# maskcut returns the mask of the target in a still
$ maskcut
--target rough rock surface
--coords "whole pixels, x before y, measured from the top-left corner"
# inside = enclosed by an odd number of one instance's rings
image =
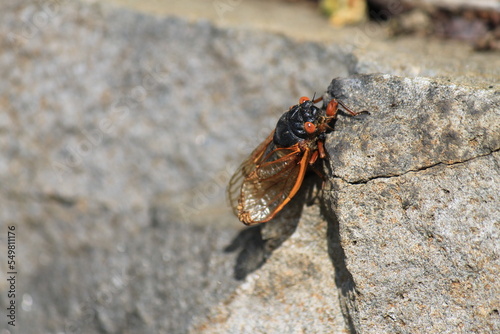
[[[230,296],[220,305],[212,311],[209,317],[198,322],[191,329],[190,333],[304,333],[313,332],[336,333],[350,333],[350,328],[338,306],[340,292],[337,288],[336,281],[328,249],[327,231],[328,225],[326,220],[321,217],[320,207],[317,202],[300,210],[305,202],[304,190],[286,211],[273,220],[274,224],[281,225],[277,230],[285,231],[287,226],[292,226],[292,235],[283,242],[279,248],[274,251],[263,267],[255,272]],[[272,238],[268,231],[266,237],[266,227],[262,227],[263,243],[272,242]],[[311,183],[307,181],[306,188],[311,188]],[[256,257],[255,251],[247,257]],[[270,228],[276,229],[276,225]]]
[[[396,332],[415,333],[425,329],[425,333],[495,333],[500,331],[499,301],[500,285],[497,278],[500,271],[500,96],[498,86],[468,87],[422,78],[408,79],[386,76],[361,76],[333,82],[329,89],[330,94],[337,97],[346,96],[346,101],[355,106],[370,109],[371,115],[362,121],[346,120],[330,138],[327,147],[331,156],[330,165],[333,174],[331,191],[324,193],[330,214],[338,218],[341,243],[346,255],[346,267],[354,279],[353,301],[346,301],[357,331],[364,333]]]
[[[228,178],[244,155],[272,130],[282,110],[295,102],[302,95],[323,91],[331,76],[347,76],[354,63],[349,55],[315,43],[297,43],[283,37],[261,32],[217,28],[206,21],[190,22],[174,17],[160,18],[124,10],[74,2],[51,2],[20,1],[2,3],[0,10],[0,31],[2,35],[0,54],[0,72],[2,76],[0,128],[0,195],[1,249],[5,249],[6,225],[16,225],[19,268],[17,291],[17,327],[8,327],[6,317],[0,317],[0,328],[23,334],[46,332],[87,333],[122,333],[128,331],[146,333],[185,333],[195,315],[202,315],[237,286],[243,277],[263,263],[265,252],[251,264],[242,263],[249,249],[224,252],[242,226],[231,214],[224,197]],[[6,279],[0,281],[0,306],[3,310],[8,304]],[[1,255],[0,269],[5,273],[7,263]],[[285,51],[301,57],[282,57]]]
[[[457,332],[494,333],[500,330],[499,302],[500,288],[497,278],[500,268],[500,98],[497,86],[475,87],[463,86],[422,78],[409,79],[387,75],[362,75],[333,81],[328,90],[327,98],[335,96],[356,110],[368,109],[371,114],[354,117],[340,117],[326,144],[329,155],[330,182],[323,193],[322,211],[316,214],[305,211],[296,232],[273,253],[272,258],[194,332],[202,328],[208,333],[229,332],[335,332],[333,320],[319,321],[308,312],[312,309],[307,303],[318,293],[328,300],[324,304],[314,301],[313,306],[323,305],[322,315],[340,309],[346,322],[345,331],[365,333],[453,333]],[[303,269],[294,271],[295,263],[311,253],[310,265],[318,271],[311,282],[310,267],[301,264]],[[286,314],[292,314],[291,320],[283,315],[280,307],[270,307],[277,314],[269,315],[265,305],[275,305],[276,299],[287,306]],[[318,239],[325,236],[332,269],[326,266],[327,261],[320,262],[326,253],[325,247],[318,247]],[[281,290],[276,288],[276,283],[300,275],[307,276],[291,285],[281,284]],[[303,289],[314,291],[308,299],[299,294]],[[322,232],[311,237],[303,231],[317,231],[320,226]],[[335,280],[327,279],[324,271],[334,274]],[[313,327],[300,327],[304,322],[314,323]],[[244,321],[248,314],[252,315],[252,321]],[[299,309],[304,317],[295,318]],[[330,289],[338,290],[337,296]],[[338,295],[339,305],[334,300]]]
[[[296,332],[376,332],[384,331],[417,332],[420,326],[450,332],[475,330],[493,332],[498,328],[498,283],[491,279],[498,275],[498,137],[498,86],[494,84],[463,85],[464,79],[449,82],[382,76],[354,77],[334,86],[336,94],[354,109],[370,109],[370,117],[339,118],[336,130],[328,139],[331,180],[322,194],[313,180],[274,224],[242,231],[224,202],[224,188],[235,164],[271,131],[283,109],[296,102],[300,96],[323,92],[332,78],[375,69],[394,74],[448,75],[456,68],[472,70],[488,80],[499,70],[494,56],[471,55],[468,61],[444,67],[412,51],[412,66],[407,66],[408,57],[380,46],[355,55],[349,44],[299,42],[283,36],[258,31],[217,27],[207,21],[190,22],[176,17],[156,17],[126,10],[76,2],[15,1],[0,4],[0,72],[3,78],[0,100],[0,249],[5,249],[6,226],[15,224],[18,265],[16,328],[7,325],[5,316],[0,317],[0,328],[13,333],[184,333],[189,330],[259,332],[287,331]],[[0,309],[9,304],[7,281],[0,279]],[[1,252],[0,271],[7,272],[5,257]]]

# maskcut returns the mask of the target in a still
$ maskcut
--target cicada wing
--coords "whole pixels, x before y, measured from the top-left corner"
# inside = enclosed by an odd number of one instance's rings
[[[259,145],[239,167],[235,172],[231,178],[227,190],[227,196],[230,204],[235,215],[238,216],[239,212],[238,206],[242,191],[242,186],[245,180],[257,167],[262,161],[266,152],[271,151],[274,147],[273,143],[274,129],[269,136]]]
[[[307,167],[310,156],[310,149],[301,150],[298,144],[288,148],[277,148],[262,156],[261,160],[243,181],[241,188],[241,192],[238,202],[238,217],[244,223],[249,225],[267,222],[273,218],[291,199],[298,191],[302,183]]]

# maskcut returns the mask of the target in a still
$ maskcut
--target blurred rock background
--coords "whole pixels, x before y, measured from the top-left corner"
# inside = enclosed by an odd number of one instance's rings
[[[10,1],[0,5],[0,72],[2,76],[0,127],[0,271],[7,273],[7,226],[16,226],[17,281],[16,286],[17,326],[9,326],[3,311],[0,320],[1,333],[151,333],[220,332],[237,333],[370,332],[416,332],[425,325],[429,332],[471,331],[493,333],[500,328],[498,311],[499,235],[499,98],[500,58],[496,52],[477,52],[475,44],[439,39],[428,33],[395,34],[390,22],[373,18],[353,26],[332,27],[313,2],[247,1],[105,1]],[[324,94],[333,78],[380,72],[402,77],[373,77],[341,83],[344,100],[355,108],[369,108],[373,117],[367,120],[339,120],[338,131],[328,143],[331,159],[329,191],[311,200],[304,191],[274,226],[243,229],[224,201],[226,183],[239,162],[273,129],[280,114],[302,95]],[[9,305],[7,280],[0,279],[0,309]],[[440,197],[433,187],[438,179],[451,179]],[[367,8],[381,14],[389,10],[380,3]],[[406,216],[394,209],[402,195]],[[462,250],[451,244],[468,245],[468,234],[476,243]],[[439,115],[421,123],[420,114]],[[391,148],[381,144],[398,135]],[[492,6],[488,20],[494,20],[497,7]],[[455,173],[444,167],[458,163]],[[316,189],[313,182],[308,180],[305,188]],[[387,269],[392,260],[397,263],[395,270]],[[425,263],[433,263],[433,270],[426,270]],[[410,251],[423,247],[423,254]],[[440,313],[445,304],[454,306]],[[460,207],[471,208],[458,215]],[[459,164],[471,160],[472,167]]]

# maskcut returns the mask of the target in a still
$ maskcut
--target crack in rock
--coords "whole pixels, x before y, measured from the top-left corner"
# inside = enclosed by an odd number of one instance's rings
[[[390,175],[384,175],[371,177],[367,179],[363,179],[356,181],[349,181],[346,179],[337,175],[332,176],[333,179],[340,179],[348,184],[354,185],[361,184],[365,184],[371,181],[379,179],[387,179],[400,177],[412,172],[416,173],[418,172],[427,170],[435,167],[444,165],[448,166],[452,166],[467,163],[476,159],[492,155],[492,154],[500,151],[500,149],[496,149],[489,152],[485,154],[479,155],[466,159],[459,161],[448,162],[442,161],[415,169],[411,169],[406,171],[402,173]]]

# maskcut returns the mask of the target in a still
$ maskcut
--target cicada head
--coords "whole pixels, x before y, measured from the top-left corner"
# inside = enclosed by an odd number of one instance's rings
[[[313,101],[306,97],[302,97],[299,101],[299,104],[293,106],[281,116],[277,124],[273,140],[275,145],[278,147],[289,147],[305,139],[313,139],[325,131],[325,127],[321,126],[325,121],[328,118],[323,110],[315,106]]]

